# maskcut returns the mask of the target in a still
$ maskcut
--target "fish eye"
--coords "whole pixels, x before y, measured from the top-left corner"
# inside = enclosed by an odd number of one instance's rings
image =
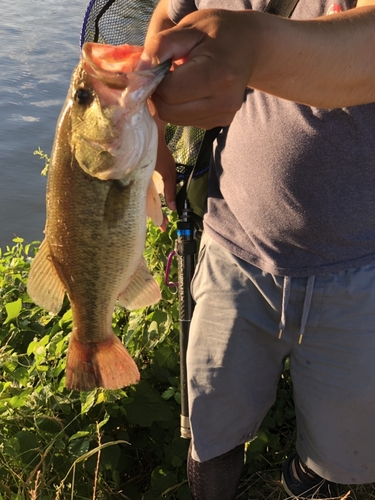
[[[84,88],[78,88],[76,92],[74,98],[78,104],[83,105],[87,105],[91,103],[93,99],[93,97],[91,91]]]

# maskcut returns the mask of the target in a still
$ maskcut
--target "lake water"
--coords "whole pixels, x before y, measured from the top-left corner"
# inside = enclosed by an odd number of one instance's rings
[[[45,163],[32,153],[39,147],[50,155],[57,120],[66,96],[72,71],[79,59],[80,51],[79,45],[80,31],[88,0],[2,0],[1,5],[0,40],[0,223],[0,248],[11,245],[13,236],[21,236],[28,242],[42,239],[45,220],[45,200],[46,178],[40,175]]]

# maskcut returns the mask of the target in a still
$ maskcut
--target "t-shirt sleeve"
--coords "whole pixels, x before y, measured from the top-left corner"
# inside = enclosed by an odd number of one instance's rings
[[[195,0],[170,0],[168,8],[168,14],[170,18],[174,23],[178,23],[182,18],[191,13],[197,10],[197,8],[195,4]]]

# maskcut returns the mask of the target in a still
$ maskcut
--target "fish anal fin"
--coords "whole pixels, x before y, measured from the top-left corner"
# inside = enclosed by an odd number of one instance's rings
[[[45,239],[40,246],[38,251],[31,264],[27,285],[27,292],[34,303],[45,309],[49,312],[56,314],[61,310],[63,304],[65,293],[65,287],[59,276],[53,263],[48,241]]]
[[[161,201],[159,193],[163,194],[164,187],[162,179],[158,172],[154,171],[148,187],[146,201],[146,210],[147,216],[151,218],[152,222],[157,226],[162,226],[163,222],[163,215]]]
[[[66,368],[66,387],[71,390],[88,391],[100,387],[105,389],[116,390],[139,382],[140,376],[137,366],[125,347],[117,336],[112,332],[111,336],[103,342],[93,343],[89,343],[81,342],[73,331],[69,344]]]
[[[150,272],[143,257],[142,257],[138,266],[138,267],[126,289],[118,296],[119,304],[129,310],[139,309],[156,303],[161,299],[161,294],[159,285]]]

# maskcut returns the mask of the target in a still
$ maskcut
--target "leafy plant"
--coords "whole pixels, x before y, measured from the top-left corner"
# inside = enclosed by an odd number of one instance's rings
[[[167,255],[173,249],[176,221],[175,215],[170,214],[169,230],[164,233],[150,225],[145,255],[150,268],[162,288],[162,300],[156,305],[132,313],[116,307],[113,318],[114,329],[138,364],[142,380],[137,386],[117,391],[95,390],[84,394],[65,389],[65,359],[72,322],[71,309],[67,300],[59,315],[54,316],[33,304],[27,294],[26,286],[30,263],[38,248],[37,241],[27,245],[20,237],[13,240],[14,244],[0,251],[0,500],[63,500],[67,499],[98,500],[186,500],[190,499],[185,470],[188,442],[179,436],[180,391],[179,384],[179,342],[178,307],[176,294],[166,287],[163,279]],[[285,457],[293,449],[295,422],[289,367],[287,363],[279,385],[277,400],[265,419],[256,439],[246,445],[246,461],[238,499],[264,500],[285,498],[279,479],[281,465]],[[373,486],[354,488],[351,498],[362,500],[375,498]],[[177,282],[176,265],[173,261],[170,278]]]
[[[52,316],[32,303],[27,294],[26,285],[30,262],[38,247],[37,243],[25,244],[21,238],[15,238],[13,247],[8,247],[0,253],[0,420],[0,494],[7,499],[29,498],[37,485],[38,498],[106,498],[157,499],[167,489],[182,498],[186,477],[184,465],[188,443],[179,437],[179,369],[178,346],[178,309],[175,297],[163,284],[163,276],[167,254],[173,245],[174,220],[166,234],[150,228],[149,244],[146,252],[150,268],[160,283],[164,297],[157,306],[130,313],[119,307],[114,312],[113,323],[115,331],[122,339],[140,367],[142,380],[138,385],[121,391],[96,390],[88,393],[69,392],[65,387],[65,358],[72,321],[71,311],[68,300],[59,316]]]

